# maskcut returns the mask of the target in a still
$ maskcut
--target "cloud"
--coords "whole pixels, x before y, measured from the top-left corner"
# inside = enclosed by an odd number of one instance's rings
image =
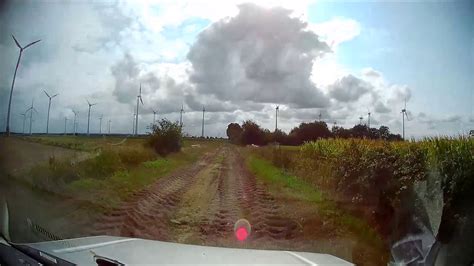
[[[320,41],[317,35],[307,29],[307,24],[296,18],[290,18],[290,11],[282,8],[275,8],[267,9],[251,4],[239,5],[239,12],[237,16],[231,18],[218,21],[199,34],[197,40],[191,48],[188,57],[192,65],[192,70],[190,74],[190,81],[196,88],[197,93],[211,95],[222,101],[251,101],[261,103],[285,103],[297,108],[322,107],[328,105],[328,100],[322,92],[314,85],[310,79],[313,61],[330,51],[326,43]]]
[[[343,102],[352,102],[357,100],[369,91],[373,90],[373,86],[369,83],[352,75],[348,75],[343,77],[335,82],[335,83],[329,86],[329,92],[330,96],[338,101]]]
[[[370,78],[374,78],[374,79],[383,77],[381,73],[377,71],[372,68],[364,68],[362,71],[362,73],[365,77]]]
[[[352,19],[340,17],[335,17],[328,21],[320,23],[310,25],[311,30],[312,30],[321,37],[324,41],[330,44],[331,48],[337,48],[340,44],[351,40],[357,37],[361,32],[361,28],[360,24],[356,21]]]
[[[380,113],[388,113],[392,110],[389,108],[381,102],[379,100],[375,105],[375,109],[374,107],[375,112]]]

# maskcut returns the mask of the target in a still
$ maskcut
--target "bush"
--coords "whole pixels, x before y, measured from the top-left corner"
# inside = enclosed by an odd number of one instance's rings
[[[159,124],[153,124],[150,128],[152,132],[149,136],[147,142],[148,145],[153,148],[156,152],[162,156],[166,156],[170,153],[180,151],[182,144],[182,137],[181,126],[176,122],[174,123],[166,119],[163,119],[157,123]]]

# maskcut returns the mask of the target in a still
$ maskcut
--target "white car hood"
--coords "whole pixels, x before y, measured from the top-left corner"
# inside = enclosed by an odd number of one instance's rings
[[[162,264],[166,265],[175,264],[185,264],[189,265],[202,264],[226,265],[235,264],[239,264],[260,265],[264,264],[307,265],[351,265],[353,264],[331,255],[314,253],[270,250],[261,250],[230,248],[226,248],[191,245],[173,243],[133,238],[116,237],[106,236],[95,236],[82,238],[27,244],[31,247],[79,265],[90,264],[95,264],[93,256],[95,255],[111,259],[127,265]]]

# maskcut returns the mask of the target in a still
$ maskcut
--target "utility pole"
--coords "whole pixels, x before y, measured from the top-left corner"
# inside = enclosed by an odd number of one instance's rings
[[[202,138],[204,138],[204,119],[205,109],[203,105],[203,109],[202,124]]]
[[[12,98],[15,82],[17,72],[20,62],[22,54],[23,51],[29,47],[40,41],[40,40],[35,41],[30,43],[24,47],[23,48],[12,34],[12,38],[14,39],[15,43],[20,50],[19,56],[17,62],[15,69],[10,92],[7,117],[6,130],[6,135],[9,136],[10,134],[10,130],[9,126],[10,122],[10,116],[11,108]]]

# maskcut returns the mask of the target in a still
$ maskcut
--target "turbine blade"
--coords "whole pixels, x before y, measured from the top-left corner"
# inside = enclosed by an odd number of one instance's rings
[[[142,105],[144,105],[142,99],[141,95],[139,98]]]
[[[89,101],[86,99],[86,100],[89,106],[90,105],[91,105]]]
[[[139,94],[141,97],[141,82],[140,85],[139,90]]]
[[[23,49],[17,40],[12,33],[12,36],[17,46],[21,49]]]
[[[49,94],[44,90],[43,89],[44,93],[48,96],[47,97],[51,98]]]
[[[23,49],[25,49],[35,44],[36,43],[40,42],[42,40],[38,40],[36,41],[35,41],[25,46]]]
[[[56,94],[51,97],[52,98],[53,98],[59,95],[60,94]]]

